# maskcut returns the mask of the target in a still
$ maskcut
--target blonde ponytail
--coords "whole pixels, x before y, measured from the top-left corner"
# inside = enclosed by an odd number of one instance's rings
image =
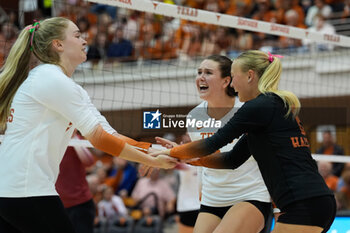
[[[279,83],[282,70],[282,66],[279,58],[272,55],[269,55],[264,52],[256,50],[251,50],[241,54],[236,60],[240,61],[241,68],[244,73],[251,69],[255,71],[259,78],[258,87],[259,91],[264,94],[270,92],[274,93],[280,97],[283,101],[285,105],[288,109],[286,116],[292,113],[294,116],[298,115],[301,106],[298,98],[292,92],[283,90],[278,90]]]
[[[54,17],[40,22],[38,28],[33,32],[28,31],[29,26],[22,30],[13,46],[12,47],[3,67],[0,71],[0,131],[5,129],[7,120],[10,114],[10,107],[15,94],[19,87],[27,77],[29,72],[32,52],[42,63],[59,64],[60,60],[59,54],[52,49],[52,40],[55,39],[65,40],[65,31],[68,26],[69,20],[61,17]],[[31,45],[31,33],[34,33],[33,37]]]
[[[10,106],[12,102],[14,96],[19,86],[21,85],[28,75],[29,71],[29,63],[31,55],[29,42],[30,34],[29,30],[22,30],[16,41],[12,47],[4,65],[1,69],[0,80],[0,129],[5,130],[6,123],[10,113]]]

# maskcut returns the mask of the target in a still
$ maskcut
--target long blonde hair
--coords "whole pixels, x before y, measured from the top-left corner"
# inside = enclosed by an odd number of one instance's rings
[[[270,56],[264,52],[257,50],[249,50],[241,54],[235,59],[239,61],[241,70],[244,72],[248,72],[248,70],[252,70],[256,73],[259,78],[258,87],[259,91],[264,94],[270,92],[274,93],[280,97],[283,101],[285,105],[288,109],[286,116],[288,116],[291,112],[295,116],[299,114],[300,108],[300,102],[296,95],[289,91],[281,90],[278,89],[282,69],[281,60],[277,57],[272,57],[272,61],[269,60]]]
[[[39,27],[33,32],[28,31],[28,26],[22,30],[11,49],[4,65],[0,71],[0,129],[5,130],[7,120],[10,114],[10,107],[15,94],[19,87],[27,77],[29,72],[32,53],[43,63],[55,64],[59,65],[60,59],[59,54],[52,49],[52,42],[54,39],[65,40],[65,31],[68,26],[69,20],[61,17],[56,17],[47,19],[39,23]],[[35,33],[31,44],[30,42],[31,37],[31,33]]]

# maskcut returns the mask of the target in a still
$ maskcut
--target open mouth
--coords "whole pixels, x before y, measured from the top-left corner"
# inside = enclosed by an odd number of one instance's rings
[[[202,84],[200,86],[199,84],[199,89],[202,91],[204,91],[208,89],[210,87],[206,86],[208,85]]]

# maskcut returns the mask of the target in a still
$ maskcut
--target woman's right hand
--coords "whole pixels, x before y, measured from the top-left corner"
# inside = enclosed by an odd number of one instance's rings
[[[154,150],[154,152],[148,154],[148,156],[151,156],[153,161],[152,160],[152,164],[147,164],[149,165],[144,164],[140,164],[138,171],[141,176],[150,176],[154,170],[158,170],[158,168],[171,169],[175,167],[178,163],[178,160],[167,155],[170,153],[170,150],[162,150],[164,151],[158,150]]]
[[[154,158],[154,162],[153,166],[156,167],[166,169],[171,169],[175,167],[178,163],[178,160],[167,155],[163,154],[159,154],[159,155],[152,157]]]

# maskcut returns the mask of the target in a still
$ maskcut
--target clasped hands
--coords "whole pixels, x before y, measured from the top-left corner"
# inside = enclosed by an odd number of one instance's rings
[[[152,147],[149,148],[148,153],[149,156],[156,157],[162,159],[167,159],[165,158],[171,159],[168,167],[163,167],[166,169],[171,169],[177,167],[181,167],[181,164],[185,163],[189,163],[191,164],[198,160],[200,158],[194,158],[181,160],[179,159],[170,157],[170,149],[174,147],[178,146],[178,144],[167,139],[160,137],[156,137],[156,143],[164,147],[168,149],[164,150],[160,150]],[[157,168],[143,164],[140,164],[139,171],[140,175],[143,176],[149,176],[153,173],[152,172],[157,170],[160,168]]]

